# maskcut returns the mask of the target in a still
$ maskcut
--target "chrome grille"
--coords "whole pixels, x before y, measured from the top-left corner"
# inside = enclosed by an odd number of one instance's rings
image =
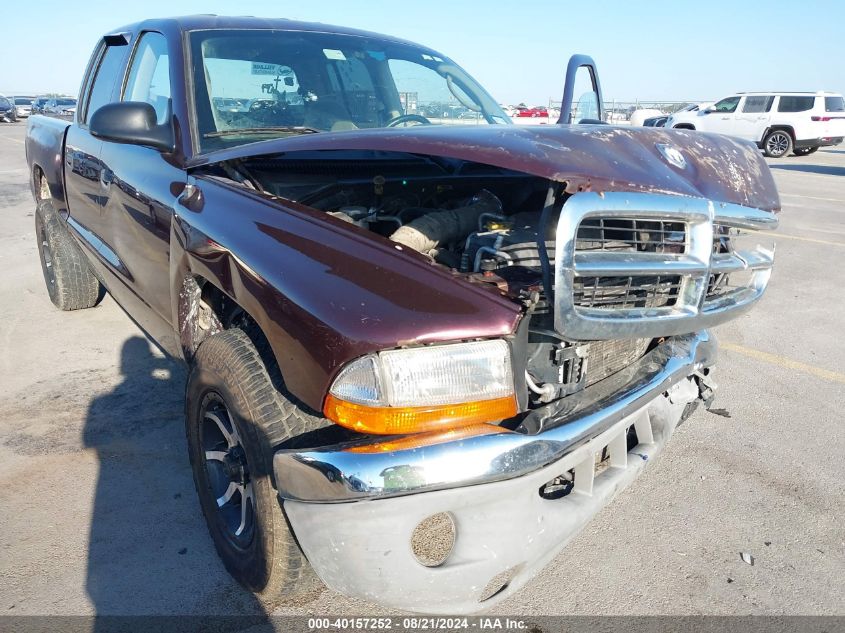
[[[573,302],[577,307],[607,310],[633,308],[655,308],[672,306],[677,302],[682,286],[682,277],[675,275],[649,276],[576,277],[573,290]]]
[[[646,219],[602,217],[586,217],[579,225],[576,237],[576,251],[596,250],[665,253],[683,253],[686,241],[686,224],[682,221],[669,221],[661,219],[651,220]]]
[[[693,332],[722,323],[758,300],[766,288],[773,263],[773,251],[759,246],[746,250],[735,250],[728,237],[737,229],[751,230],[776,228],[777,220],[773,213],[739,205],[718,203],[699,198],[655,194],[610,192],[602,194],[583,192],[572,195],[563,206],[558,223],[554,259],[554,329],[569,341],[653,338]]]

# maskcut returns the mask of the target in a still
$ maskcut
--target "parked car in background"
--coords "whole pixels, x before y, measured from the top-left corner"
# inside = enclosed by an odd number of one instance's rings
[[[19,118],[26,118],[32,114],[32,104],[34,100],[34,97],[24,97],[18,96],[13,98],[14,106],[15,104],[16,116]]]
[[[797,155],[807,155],[821,147],[841,144],[845,136],[845,100],[841,94],[821,91],[815,92],[741,92],[720,100],[710,106],[700,108],[696,111],[679,112],[670,116],[665,127],[721,133],[753,141],[770,157],[779,158],[793,152]]]
[[[43,107],[41,113],[46,115],[64,118],[71,118],[75,115],[77,103],[76,98],[50,98]]]
[[[528,107],[522,106],[516,106],[514,115],[512,116],[519,117],[542,118],[547,118],[549,114],[547,107],[543,106]]]
[[[17,121],[15,106],[12,100],[0,94],[0,121],[11,122]]]
[[[660,115],[647,118],[643,122],[643,127],[663,127],[668,119],[668,115],[664,114]]]
[[[661,110],[653,108],[637,108],[630,113],[629,118],[630,124],[634,126],[643,126],[646,119],[663,115],[664,114]]]
[[[31,109],[31,114],[42,114],[45,106],[50,99],[47,97],[38,97],[32,102]]]

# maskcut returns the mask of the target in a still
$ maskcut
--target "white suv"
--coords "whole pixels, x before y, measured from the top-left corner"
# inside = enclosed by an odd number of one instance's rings
[[[664,127],[679,129],[689,129],[730,135],[753,141],[770,157],[779,158],[793,152],[797,155],[806,155],[816,151],[820,146],[839,145],[845,136],[845,100],[842,95],[828,92],[749,92],[734,94],[696,112],[678,112],[669,117]]]

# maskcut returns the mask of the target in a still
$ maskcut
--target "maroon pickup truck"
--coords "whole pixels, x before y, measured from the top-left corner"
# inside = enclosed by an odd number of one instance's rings
[[[561,119],[557,125],[519,128],[466,72],[443,54],[402,40],[355,30],[280,20],[199,16],[142,22],[103,36],[90,59],[73,122],[35,116],[29,119],[26,147],[34,196],[39,251],[50,299],[63,311],[95,307],[106,290],[162,349],[189,364],[185,420],[190,457],[200,504],[219,554],[234,577],[266,600],[301,589],[312,573],[340,592],[411,611],[458,614],[483,610],[517,591],[654,458],[698,403],[711,401],[716,342],[707,329],[743,313],[764,294],[774,256],[750,231],[775,228],[779,200],[770,172],[753,144],[704,133],[604,126],[597,75],[590,59],[576,55],[567,73]],[[472,126],[430,116],[457,104],[479,115]],[[577,100],[573,90],[581,73],[592,83]]]

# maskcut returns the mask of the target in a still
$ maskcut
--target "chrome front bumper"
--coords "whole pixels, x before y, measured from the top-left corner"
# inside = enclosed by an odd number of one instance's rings
[[[358,452],[360,444],[301,451],[278,451],[273,459],[276,483],[294,533],[315,571],[327,585],[343,593],[410,611],[456,614],[485,610],[519,589],[578,533],[594,514],[638,476],[648,462],[658,454],[681,419],[686,405],[700,396],[695,374],[715,362],[716,343],[707,332],[669,339],[628,368],[586,390],[530,414],[516,431],[471,437],[455,441],[386,452]],[[425,518],[444,512],[450,514],[456,530],[456,540],[447,561],[438,567],[424,567],[413,555],[410,536]],[[539,496],[541,486],[570,471],[575,473],[572,493],[554,501]],[[608,467],[596,475],[596,456],[608,449]],[[627,451],[627,437],[629,428],[634,427],[640,444]]]

